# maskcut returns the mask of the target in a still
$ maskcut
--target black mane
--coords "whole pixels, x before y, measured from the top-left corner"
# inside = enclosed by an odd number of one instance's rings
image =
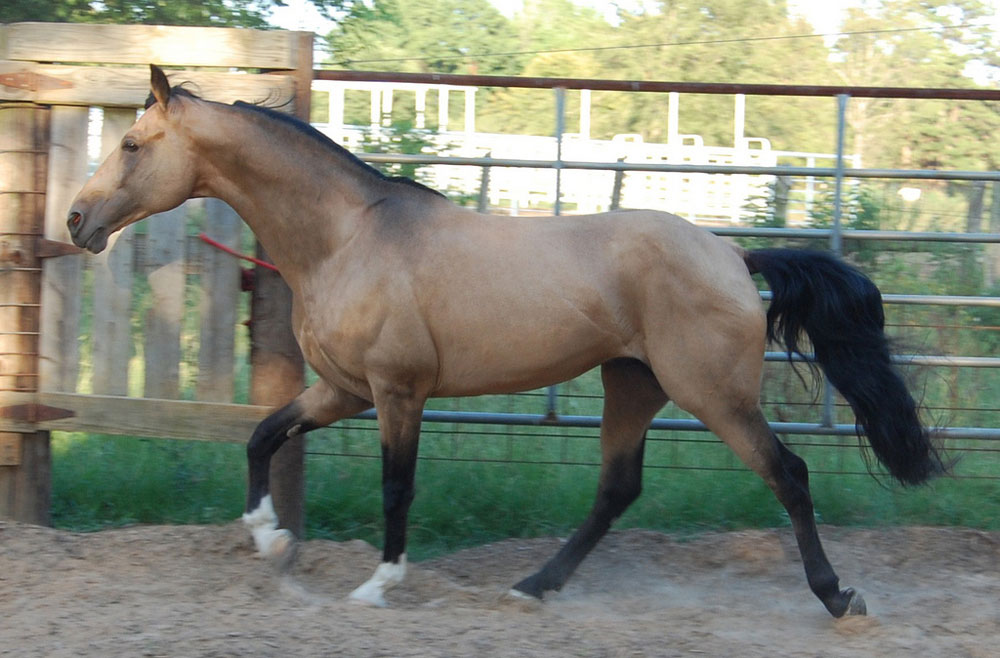
[[[238,101],[233,106],[256,112],[292,128],[298,132],[315,140],[338,155],[345,158],[386,182],[401,183],[445,198],[442,193],[412,179],[404,176],[388,176],[360,159],[354,154],[308,123],[290,115],[265,106]]]
[[[265,106],[241,101],[236,101],[233,106],[260,114],[269,119],[279,122],[316,141],[337,155],[346,159],[381,180],[393,183],[399,183],[446,198],[444,194],[412,179],[404,176],[387,176],[377,169],[366,163],[351,152],[308,123],[290,115]],[[172,87],[172,94],[200,99],[199,95],[182,85]],[[156,102],[155,98],[150,93],[145,104],[146,109]]]

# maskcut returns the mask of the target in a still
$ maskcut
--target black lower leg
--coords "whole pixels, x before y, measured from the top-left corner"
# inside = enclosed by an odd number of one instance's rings
[[[269,474],[271,459],[275,452],[293,435],[307,432],[315,427],[302,413],[298,404],[293,401],[270,415],[257,426],[247,446],[248,472],[249,483],[247,497],[246,512],[251,512],[258,508],[261,501],[269,493]]]
[[[777,483],[775,493],[788,512],[792,523],[807,579],[810,588],[834,617],[843,616],[854,603],[856,597],[853,589],[840,590],[838,578],[824,552],[815,522],[814,511],[808,484],[808,470],[804,461],[790,451],[775,437],[779,451],[780,461],[775,478]],[[863,613],[863,609],[852,611]]]
[[[607,532],[612,524],[641,493],[641,473],[644,447],[640,443],[638,450],[633,454],[612,459],[607,463],[602,471],[597,497],[589,516],[558,553],[535,574],[514,585],[515,590],[541,599],[545,591],[560,590],[581,562]]]
[[[385,522],[385,541],[382,561],[397,563],[406,548],[406,534],[408,511],[414,498],[414,484],[417,452],[415,440],[412,445],[396,446],[393,450],[383,446],[383,507]]]

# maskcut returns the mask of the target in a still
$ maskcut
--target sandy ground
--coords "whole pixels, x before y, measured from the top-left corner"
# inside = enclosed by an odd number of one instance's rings
[[[935,656],[987,658],[1000,654],[1000,534],[958,529],[914,528],[871,530],[821,529],[829,554],[843,581],[864,591],[871,616],[833,620],[807,589],[790,531],[752,531],[679,537],[634,530],[612,533],[585,562],[564,590],[542,603],[519,602],[503,595],[511,584],[540,565],[559,546],[559,539],[511,540],[412,565],[406,583],[388,593],[389,609],[367,608],[345,602],[346,593],[366,579],[378,562],[379,551],[364,542],[305,542],[290,573],[281,576],[255,555],[241,525],[146,527],[82,534],[0,522],[0,656],[603,656]]]

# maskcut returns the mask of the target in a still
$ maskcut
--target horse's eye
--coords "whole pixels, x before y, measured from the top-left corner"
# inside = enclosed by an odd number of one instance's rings
[[[122,143],[121,147],[124,151],[131,152],[136,152],[139,147],[135,141],[131,139],[125,139]]]

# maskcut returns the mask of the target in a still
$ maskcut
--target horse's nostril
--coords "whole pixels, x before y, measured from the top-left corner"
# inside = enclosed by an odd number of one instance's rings
[[[68,223],[71,230],[78,228],[81,223],[83,218],[81,213],[74,211],[69,213],[68,219]]]

